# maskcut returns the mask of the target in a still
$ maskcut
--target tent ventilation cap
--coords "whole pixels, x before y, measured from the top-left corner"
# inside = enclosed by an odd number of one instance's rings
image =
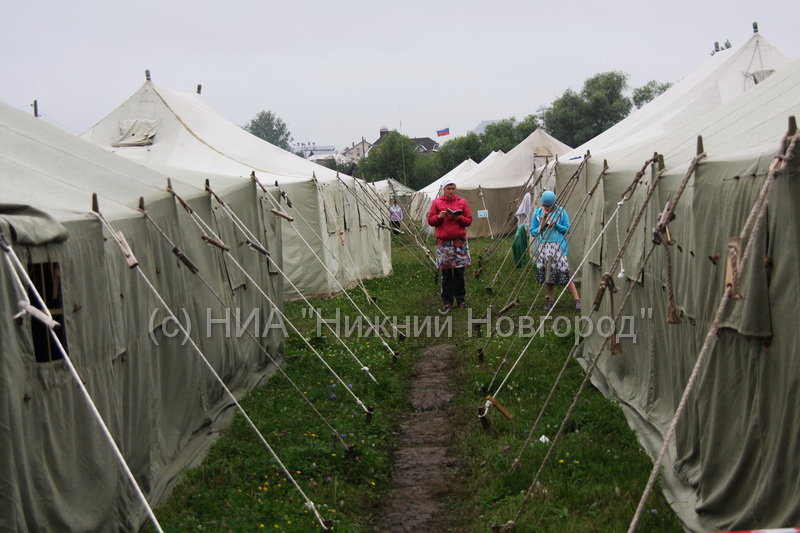
[[[148,68],[146,71],[145,69],[146,81],[151,81],[151,76],[150,71]]]
[[[752,25],[753,29],[753,33],[757,33],[759,32],[758,28],[758,24],[757,22],[753,22]]]

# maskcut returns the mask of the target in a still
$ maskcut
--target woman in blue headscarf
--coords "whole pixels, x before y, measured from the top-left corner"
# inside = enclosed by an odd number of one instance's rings
[[[537,282],[546,284],[547,290],[547,302],[543,310],[550,310],[554,304],[554,285],[567,285],[575,301],[575,309],[581,309],[581,301],[576,286],[571,280],[571,275],[567,257],[568,248],[566,236],[570,227],[569,218],[563,207],[556,205],[556,194],[551,191],[545,191],[541,196],[542,207],[537,208],[533,215],[531,223],[531,235],[536,238],[537,264]]]

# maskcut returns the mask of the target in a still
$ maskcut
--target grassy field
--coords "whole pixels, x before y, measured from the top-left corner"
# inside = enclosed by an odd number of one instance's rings
[[[502,241],[479,279],[468,273],[468,300],[473,309],[457,309],[440,316],[438,286],[432,274],[415,259],[412,249],[394,241],[394,275],[365,282],[370,296],[378,301],[380,312],[360,289],[349,290],[349,296],[311,302],[325,319],[334,319],[338,310],[340,327],[349,351],[311,315],[303,302],[286,303],[286,314],[306,336],[287,338],[285,370],[320,414],[316,414],[280,374],[247,396],[241,403],[323,519],[331,519],[337,531],[369,531],[370,518],[388,491],[391,455],[399,416],[410,408],[405,393],[413,360],[424,346],[446,343],[457,346],[457,396],[452,403],[451,416],[459,467],[447,500],[454,532],[485,532],[520,515],[515,532],[626,531],[652,466],[617,406],[591,387],[586,389],[527,504],[521,508],[522,496],[529,488],[549,447],[538,438],[554,438],[584,375],[577,362],[567,359],[575,339],[550,333],[534,338],[497,397],[514,417],[509,421],[493,408],[485,431],[477,415],[486,395],[506,377],[510,362],[497,369],[504,358],[515,361],[529,340],[512,335],[487,337],[487,327],[478,335],[473,323],[491,304],[495,319],[516,284],[521,304],[506,313],[505,332],[524,315],[540,316],[544,298],[533,278],[519,282],[524,271],[503,260],[511,241]],[[230,428],[221,436],[202,465],[188,472],[167,502],[155,510],[166,531],[311,531],[320,527],[299,491],[238,414]],[[407,324],[451,320],[451,329],[420,330],[404,339],[357,335],[358,306],[370,320],[380,316],[387,332],[393,331],[381,314]],[[638,531],[669,532],[683,530],[659,492],[650,499]],[[566,371],[517,468],[511,469],[565,361]],[[470,244],[475,262],[494,241],[475,240]],[[555,311],[570,318],[577,313],[568,295]],[[333,426],[354,450],[336,444],[328,425]],[[375,408],[370,424],[358,401]],[[360,367],[367,365],[377,384]],[[336,371],[332,374],[319,357]],[[486,390],[496,373],[494,386]]]

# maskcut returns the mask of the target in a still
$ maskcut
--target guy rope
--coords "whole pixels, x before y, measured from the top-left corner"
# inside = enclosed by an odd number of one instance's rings
[[[393,360],[396,360],[398,353],[393,350],[386,342],[382,336],[378,334],[378,330],[352,298],[344,287],[330,270],[293,223],[290,223],[292,227],[320,264],[331,277],[346,298],[354,307],[376,334],[385,348],[392,356]],[[258,184],[265,196],[276,209],[280,211],[280,204],[264,186],[252,172],[250,177]],[[283,191],[279,190],[281,196],[287,199],[287,202],[291,205],[290,201]],[[300,212],[296,210],[297,213],[305,223],[305,221]],[[318,239],[324,244],[322,238],[314,232]],[[368,301],[372,299],[367,297]],[[334,257],[336,256],[331,252]]]
[[[264,347],[250,330],[243,326],[241,321],[237,313],[232,313],[240,329],[246,331],[249,336],[255,343],[263,354],[266,356],[276,369],[290,384],[321,420],[331,431],[335,438],[343,445],[345,449],[352,449],[352,447],[345,442],[340,434],[308,398],[296,383],[285,371],[280,363],[274,359],[267,349]],[[194,264],[180,249],[170,238],[166,233],[153,219],[145,208],[143,197],[139,199],[139,210],[171,247],[174,253],[192,274],[196,275],[201,282],[224,307],[229,308],[222,298],[202,275]]]
[[[191,218],[199,228],[201,232],[203,240],[221,250],[224,255],[230,259],[256,289],[272,306],[279,314],[282,320],[286,322],[298,336],[317,357],[353,398],[356,404],[364,410],[367,415],[367,421],[371,421],[372,408],[366,406],[331,366],[327,362],[324,358],[313,346],[280,309],[280,308],[243,267],[230,252],[230,247],[226,245],[206,222],[193,210],[188,211]],[[178,199],[178,195],[170,187],[169,191]],[[189,206],[181,198],[180,202],[185,208]]]
[[[286,477],[296,488],[305,502],[306,507],[313,513],[319,523],[326,531],[332,527],[332,522],[323,519],[313,503],[304,492],[292,475],[290,471],[283,463],[268,442],[208,360],[203,352],[192,339],[189,333],[181,323],[142,270],[130,247],[121,232],[116,231],[100,212],[96,195],[93,195],[92,213],[108,231],[120,250],[129,267],[137,271],[141,278],[181,331],[189,343],[241,414],[246,422],[256,434]]]

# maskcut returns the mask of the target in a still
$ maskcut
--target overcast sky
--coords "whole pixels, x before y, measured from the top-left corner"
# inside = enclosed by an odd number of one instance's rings
[[[117,1],[0,0],[0,101],[30,112],[36,99],[43,118],[71,132],[80,133],[112,111],[141,86],[148,68],[155,84],[177,91],[192,92],[202,83],[204,101],[236,125],[243,125],[261,110],[271,110],[286,122],[296,142],[336,145],[341,150],[363,138],[374,142],[381,127],[396,129],[411,137],[436,137],[436,130],[449,127],[452,135],[438,139],[442,142],[467,133],[483,120],[525,117],[560,96],[567,88],[580,89],[585,79],[599,72],[618,70],[629,74],[632,88],[650,81],[676,82],[708,60],[715,41],[738,44],[750,37],[754,20],[765,38],[792,58],[800,58],[800,0],[680,0],[653,2],[646,0],[501,1],[443,0],[381,2],[357,0],[253,1],[155,0]]]

